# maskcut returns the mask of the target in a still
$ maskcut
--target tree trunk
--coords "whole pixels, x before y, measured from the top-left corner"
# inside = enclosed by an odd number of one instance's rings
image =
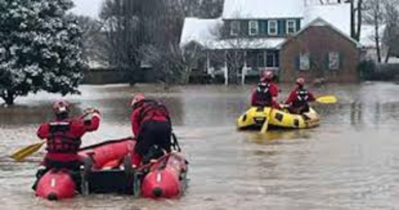
[[[374,24],[375,30],[375,41],[377,53],[377,59],[378,63],[381,63],[382,58],[381,57],[380,40],[379,27],[379,23],[376,15],[374,23],[375,25]]]
[[[391,47],[388,47],[387,54],[385,58],[385,63],[388,63],[389,61],[389,59],[391,55]]]
[[[350,17],[351,15],[350,19],[351,23],[350,22],[351,26],[351,37],[355,39],[356,38],[355,25],[355,15],[354,0],[351,0],[350,3]]]
[[[358,0],[357,9],[357,28],[355,36],[355,40],[359,41],[361,36],[362,17],[362,13],[363,7],[362,9],[363,1],[364,0]]]
[[[4,94],[2,95],[1,96],[7,105],[13,105],[14,103],[14,101],[16,97],[14,94],[14,92],[10,90],[6,90]]]

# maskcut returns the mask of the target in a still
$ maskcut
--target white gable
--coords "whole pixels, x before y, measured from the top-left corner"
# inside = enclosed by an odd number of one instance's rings
[[[361,47],[361,44],[357,41],[352,38],[347,34],[342,31],[333,25],[321,18],[316,18],[311,22],[306,25],[307,26],[301,27],[303,28],[294,35],[297,36],[298,36],[308,28],[312,26],[326,26],[331,28],[346,38],[358,47]],[[290,41],[290,39],[285,40],[279,47],[278,45],[279,49],[281,47]]]
[[[304,13],[304,20],[302,25],[306,25],[318,18],[321,18],[341,31],[347,35],[350,35],[350,5],[348,4],[333,4],[331,5],[330,5],[307,6]]]
[[[224,0],[223,16],[221,17],[224,19],[256,19],[279,18],[292,18],[297,17],[299,18],[303,16],[303,12],[305,4],[302,0]]]

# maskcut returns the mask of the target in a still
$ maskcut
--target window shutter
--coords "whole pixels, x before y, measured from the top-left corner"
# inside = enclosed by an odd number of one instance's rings
[[[278,36],[282,36],[286,34],[285,31],[286,25],[286,21],[284,20],[279,20],[277,21],[278,27],[277,26],[278,34],[277,32]]]
[[[249,27],[249,21],[240,21],[240,27],[243,29],[247,29],[245,30],[241,30],[241,34],[240,35],[248,36],[249,34],[249,29],[248,31]]]
[[[325,54],[324,57],[324,71],[329,71],[330,70],[329,65],[329,52]]]
[[[300,55],[297,55],[294,59],[295,68],[298,72],[300,69]]]
[[[343,61],[344,57],[342,53],[339,53],[339,66],[338,70],[344,69],[343,68],[343,63],[344,65]]]

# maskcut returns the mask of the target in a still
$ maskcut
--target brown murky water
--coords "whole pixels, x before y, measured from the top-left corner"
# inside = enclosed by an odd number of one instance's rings
[[[34,95],[17,100],[18,105],[11,108],[0,108],[0,209],[114,209],[133,210],[188,209],[209,210],[238,209],[297,209],[301,210],[318,209],[394,209],[399,207],[399,141],[399,85],[384,83],[371,83],[362,85],[342,86],[331,86],[314,90],[319,94],[331,93],[339,96],[340,102],[335,105],[316,105],[315,107],[322,117],[322,125],[317,129],[299,131],[273,132],[263,136],[252,133],[237,132],[235,128],[235,119],[246,110],[250,87],[195,86],[175,87],[165,91],[158,87],[141,86],[134,88],[123,86],[81,86],[82,95],[67,97],[75,106],[75,114],[89,105],[99,107],[103,115],[103,121],[99,131],[84,136],[85,145],[108,139],[120,138],[130,135],[128,99],[132,92],[142,91],[165,102],[171,108],[175,131],[180,138],[181,144],[191,164],[189,189],[181,199],[156,201],[113,195],[93,195],[60,202],[50,202],[36,198],[30,188],[33,181],[36,167],[44,152],[39,153],[22,163],[15,163],[5,156],[15,149],[36,141],[35,132],[40,123],[51,118],[50,103],[59,96],[44,94]],[[286,96],[289,87],[285,87],[282,96]]]

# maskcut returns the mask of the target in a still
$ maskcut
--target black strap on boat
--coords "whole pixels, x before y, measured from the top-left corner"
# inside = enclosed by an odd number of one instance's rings
[[[172,140],[173,138],[172,144],[172,148],[177,151],[180,152],[181,152],[181,149],[176,136],[172,131]]]

